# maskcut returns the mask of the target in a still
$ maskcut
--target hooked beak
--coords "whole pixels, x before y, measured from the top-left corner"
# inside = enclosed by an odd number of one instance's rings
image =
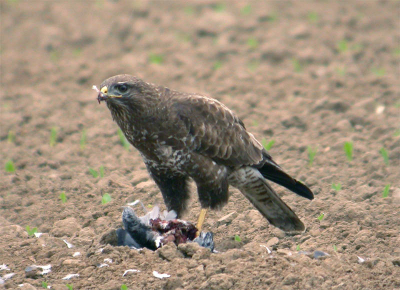
[[[105,86],[100,89],[102,90],[97,90],[99,89],[95,86],[92,88],[98,92],[98,96],[97,99],[99,103],[99,105],[101,101],[105,101],[112,98],[120,98],[123,96],[121,95],[114,95],[108,94],[108,88]]]

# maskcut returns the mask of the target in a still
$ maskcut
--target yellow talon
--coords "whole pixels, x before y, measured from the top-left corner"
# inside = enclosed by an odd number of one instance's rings
[[[202,208],[200,213],[197,225],[198,233],[197,231],[196,236],[199,236],[200,232],[201,232],[203,224],[204,223],[207,211],[207,209]]]

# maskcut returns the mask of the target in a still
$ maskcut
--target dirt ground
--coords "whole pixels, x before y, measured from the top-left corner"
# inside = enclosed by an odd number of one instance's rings
[[[399,80],[400,48],[400,1],[313,1],[203,2],[171,1],[148,2],[96,1],[35,1],[1,0],[1,108],[0,159],[2,166],[0,177],[0,274],[5,289],[40,289],[49,285],[53,289],[97,289],[157,289],[400,289],[400,91]],[[311,187],[316,196],[314,201],[305,200],[280,187],[274,187],[306,224],[307,230],[302,234],[288,235],[270,225],[237,190],[231,189],[230,203],[221,210],[208,213],[205,228],[215,233],[216,254],[189,244],[180,248],[170,245],[155,252],[99,244],[102,234],[121,226],[122,206],[139,199],[148,207],[158,204],[164,208],[161,194],[149,177],[137,151],[123,147],[106,105],[97,103],[96,94],[91,88],[110,76],[128,72],[151,82],[182,91],[203,93],[218,99],[234,110],[259,140],[276,141],[269,152],[285,170]],[[194,193],[186,218],[194,223],[201,208]],[[41,275],[39,270],[26,273],[25,268],[34,265],[51,265],[51,272]],[[344,149],[344,142],[354,142],[353,160],[348,162]],[[104,177],[93,177],[88,168],[98,170],[104,166]],[[43,234],[38,238],[27,233],[27,225]],[[318,150],[310,167],[308,148]],[[388,151],[388,166],[380,153],[381,147]],[[171,275],[163,280],[154,276],[153,271]],[[326,252],[329,256],[313,258],[315,250]],[[111,202],[101,204],[104,194],[111,196]],[[384,187],[391,184],[387,198],[383,197]],[[80,274],[68,280],[62,279],[69,274]],[[4,165],[14,163],[15,173]],[[57,135],[51,143],[51,130]],[[341,188],[333,189],[332,184],[340,184]],[[66,203],[59,198],[65,192]],[[75,246],[70,249],[63,240]]]

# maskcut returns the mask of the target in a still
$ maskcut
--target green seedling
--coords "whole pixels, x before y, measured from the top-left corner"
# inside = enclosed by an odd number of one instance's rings
[[[10,160],[6,162],[5,165],[5,171],[9,173],[14,173],[15,171],[15,166],[13,161],[11,160]]]
[[[309,22],[314,23],[316,23],[319,19],[319,17],[317,13],[315,12],[312,12],[308,13],[307,17]]]
[[[256,49],[259,45],[259,43],[257,39],[253,38],[249,38],[247,41],[247,45],[252,49]]]
[[[102,198],[102,204],[106,204],[112,200],[111,196],[109,196],[111,195],[107,193],[103,195]]]
[[[84,150],[86,146],[87,140],[86,130],[84,128],[81,133],[80,146],[81,150]]]
[[[383,192],[383,198],[387,198],[389,194],[390,188],[391,185],[389,184],[387,184],[384,189]]]
[[[389,157],[388,152],[383,146],[380,150],[380,153],[383,158],[386,165],[389,165]]]
[[[394,134],[395,138],[396,137],[400,136],[400,129],[397,129]]]
[[[222,62],[219,60],[217,60],[213,65],[213,69],[216,70],[221,68],[222,66]]]
[[[164,56],[160,54],[157,54],[153,53],[149,55],[149,59],[150,63],[157,64],[159,65],[163,63],[164,61]]]
[[[58,128],[54,127],[52,129],[51,127],[50,138],[50,146],[53,147],[56,145],[57,139],[57,129]]]
[[[62,192],[59,197],[62,203],[66,203],[67,202],[67,198],[65,192]]]
[[[322,213],[316,218],[320,221],[322,221],[324,218],[324,213]]]
[[[308,146],[308,152],[309,162],[309,166],[311,167],[315,158],[317,152],[317,148],[313,148],[310,146]]]
[[[337,246],[335,245],[333,245],[333,249],[336,253],[337,251]]]
[[[11,129],[8,133],[8,135],[7,139],[8,143],[15,143],[15,134]]]
[[[332,184],[332,189],[334,189],[336,191],[340,191],[341,189],[341,184],[339,183],[335,184]]]
[[[346,68],[336,68],[336,73],[340,76],[344,77],[346,74]]]
[[[372,68],[371,70],[374,75],[378,77],[382,77],[385,76],[386,72],[384,68]]]
[[[234,239],[236,242],[241,242],[242,241],[240,237],[241,236],[236,235],[235,234]]]
[[[126,284],[122,284],[121,286],[121,290],[128,290],[128,288]]]
[[[117,131],[120,141],[124,148],[128,151],[130,150],[130,144],[127,140],[121,129],[117,129],[119,130]]]
[[[99,175],[98,171],[94,170],[96,169],[90,168],[89,169],[89,173],[95,178],[97,178]]]
[[[296,251],[300,251],[301,247],[300,249],[300,245],[297,245],[296,247]]]
[[[345,142],[344,145],[344,150],[348,161],[352,161],[353,159],[353,142]]]
[[[251,14],[252,10],[252,8],[250,4],[249,4],[245,6],[241,9],[242,16],[243,15],[247,15]]]
[[[67,289],[69,290],[73,290],[73,286],[69,284],[66,284]]]
[[[297,59],[293,58],[292,61],[293,68],[296,73],[300,73],[303,69],[303,68],[301,64]]]
[[[339,41],[337,45],[337,48],[340,53],[344,53],[348,51],[349,46],[347,40],[343,39],[344,40]]]
[[[399,56],[400,54],[400,48],[397,48],[393,50],[393,54],[396,56]]]
[[[99,175],[102,179],[104,176],[104,166],[100,166],[99,171]]]
[[[272,140],[267,143],[267,141],[264,137],[262,140],[262,144],[265,150],[270,151],[268,150],[272,150],[271,149],[275,143],[275,140]]]
[[[226,5],[223,3],[218,3],[214,5],[213,6],[213,10],[217,12],[222,12],[226,10]]]
[[[42,281],[42,287],[46,289],[48,289],[48,283],[44,281]]]
[[[29,236],[33,236],[36,232],[37,234],[38,229],[36,228],[38,227],[30,228],[30,226],[26,226],[26,230]]]

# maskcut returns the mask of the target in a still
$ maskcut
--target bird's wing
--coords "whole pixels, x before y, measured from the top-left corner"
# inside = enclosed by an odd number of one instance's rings
[[[202,155],[209,157],[217,163],[233,167],[247,165],[253,165],[258,164],[264,160],[263,146],[256,140],[252,134],[247,132],[243,123],[231,110],[217,100],[203,96],[186,94],[187,95],[176,95],[171,103],[171,108],[176,119],[175,124],[180,124],[183,134],[185,143],[191,150]]]

